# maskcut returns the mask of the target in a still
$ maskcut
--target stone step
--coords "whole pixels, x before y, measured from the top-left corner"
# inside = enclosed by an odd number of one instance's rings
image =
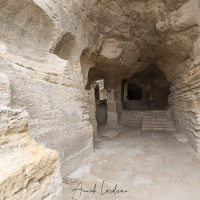
[[[158,131],[172,131],[176,130],[174,128],[173,122],[168,119],[167,119],[166,115],[166,111],[152,111],[151,113],[147,113],[147,114],[143,116],[142,129],[142,130],[153,131],[157,130]]]
[[[174,126],[172,124],[170,125],[156,124],[142,124],[142,127],[156,127],[154,128],[159,127],[173,128]]]
[[[146,124],[157,125],[155,124],[164,125],[172,125],[174,124],[170,121],[143,121],[142,124]]]
[[[143,131],[175,131],[175,129],[173,128],[142,128]]]
[[[147,126],[158,127],[173,127],[173,124],[142,124],[143,126]]]
[[[157,117],[153,116],[155,117],[148,117],[150,116],[146,117],[146,116],[142,118],[148,120],[151,119],[166,119],[166,117],[165,116]]]
[[[159,124],[161,125],[157,124],[156,125],[154,124],[143,124],[142,127],[161,127],[172,128],[175,126],[171,125],[167,125]]]
[[[152,113],[147,113],[143,116],[148,116],[151,115],[149,116],[162,115],[166,115],[166,112],[154,112],[156,113],[150,112]]]
[[[153,120],[155,119],[151,120],[153,119],[148,120],[146,119],[144,120],[143,118],[143,123],[159,123],[170,124],[173,122],[167,119],[159,119]]]
[[[147,113],[144,114],[147,115],[152,115],[161,114],[165,115],[166,113],[166,111],[151,111]]]
[[[143,119],[144,122],[167,122],[169,120],[165,119]]]

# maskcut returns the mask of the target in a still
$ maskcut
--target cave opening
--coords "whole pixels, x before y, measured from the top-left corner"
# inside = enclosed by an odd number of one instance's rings
[[[169,88],[170,88],[170,84],[167,79],[166,76],[157,66],[151,65],[144,70],[134,75],[129,79],[127,79],[122,81],[122,101],[123,109],[126,110],[147,111],[150,110],[164,110],[168,109],[168,97],[170,93]]]
[[[128,95],[127,99],[130,100],[143,100],[142,88],[136,84],[132,83],[133,84],[129,84],[128,87]]]

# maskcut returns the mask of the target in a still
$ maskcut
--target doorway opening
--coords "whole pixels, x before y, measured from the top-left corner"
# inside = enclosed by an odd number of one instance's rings
[[[107,121],[107,92],[105,88],[104,87],[104,79],[97,79],[99,80],[95,80],[92,85],[92,88],[94,92],[96,108],[96,116],[97,124],[100,125],[106,125]]]
[[[129,84],[128,87],[128,98],[126,99],[131,100],[143,100],[142,88],[138,85],[133,83],[131,84]]]
[[[127,80],[123,80],[122,83],[122,101],[123,109],[126,110],[144,111],[155,110],[164,110],[168,109],[168,97],[170,93],[169,89],[170,87],[170,83],[168,82],[166,77],[164,73],[155,66],[154,65],[150,66],[141,72],[134,75],[134,76]]]

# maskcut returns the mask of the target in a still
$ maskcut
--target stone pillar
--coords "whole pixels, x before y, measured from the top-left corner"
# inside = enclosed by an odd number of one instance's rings
[[[107,116],[108,114],[107,123],[107,127],[110,128],[117,128],[118,126],[118,121],[117,123],[118,118],[117,117],[117,103],[115,97],[115,90],[113,89],[108,89],[107,92]]]
[[[115,86],[115,93],[116,99],[115,97],[116,101],[117,113],[118,128],[122,128],[122,124],[121,126],[120,123],[123,113],[122,98],[122,81],[118,81]],[[126,92],[126,99],[123,100],[129,100],[127,99],[128,93],[128,84],[127,82],[124,86],[124,95]]]
[[[96,140],[98,138],[97,133],[97,127],[96,112],[96,106],[95,101],[94,88],[91,88],[93,89],[87,91],[88,93],[88,103],[89,117],[89,121],[91,124],[93,128],[93,139]]]

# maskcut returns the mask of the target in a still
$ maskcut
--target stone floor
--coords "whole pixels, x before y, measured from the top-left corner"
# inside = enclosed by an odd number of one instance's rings
[[[117,130],[112,129],[108,130],[104,128],[100,128],[100,140],[95,142],[95,148],[93,157],[88,162],[84,164],[76,171],[68,177],[64,178],[64,193],[63,200],[73,199],[78,200],[200,200],[200,158],[193,150],[189,144],[178,142],[172,133],[166,132],[142,132],[141,130],[129,127],[125,127],[125,128]],[[78,190],[71,191],[76,188]]]

